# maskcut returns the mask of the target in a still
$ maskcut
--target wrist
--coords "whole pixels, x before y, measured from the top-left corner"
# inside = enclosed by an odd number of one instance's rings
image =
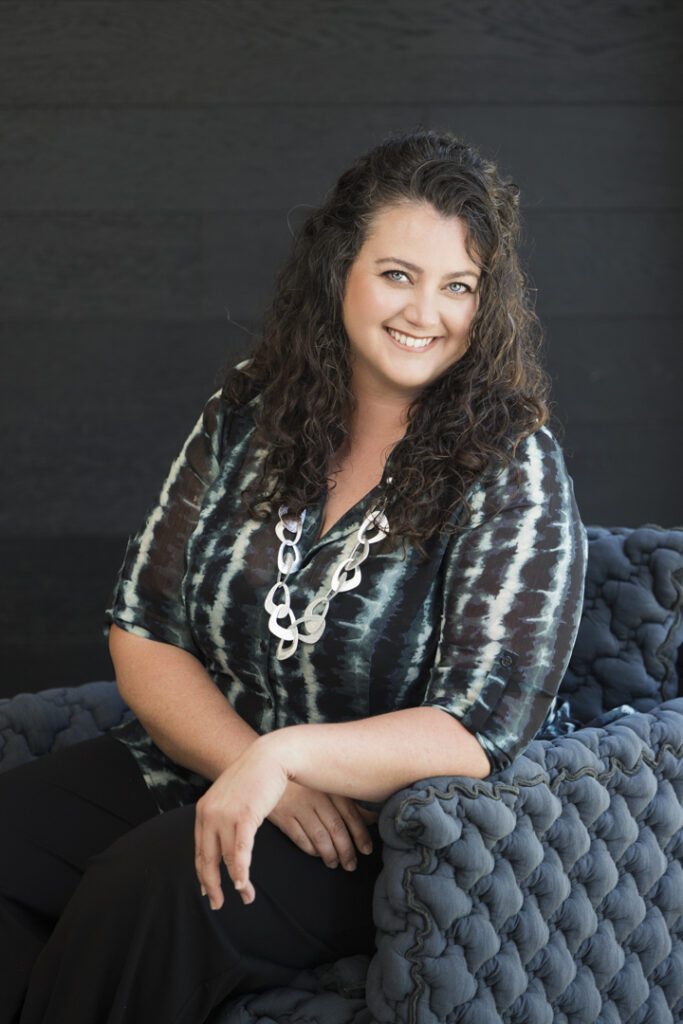
[[[260,752],[269,757],[285,774],[289,782],[296,782],[297,759],[295,755],[296,748],[293,742],[292,732],[297,726],[288,726],[260,735],[254,744]]]

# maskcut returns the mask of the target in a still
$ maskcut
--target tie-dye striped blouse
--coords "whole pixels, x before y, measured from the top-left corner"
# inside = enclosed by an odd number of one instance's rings
[[[264,601],[276,578],[279,543],[272,518],[264,523],[249,517],[240,493],[255,476],[266,452],[254,440],[254,409],[258,396],[241,409],[227,407],[218,390],[210,396],[137,532],[130,536],[105,614],[104,636],[112,621],[127,632],[180,647],[197,658],[231,705],[259,734],[298,723],[349,721],[418,705],[440,706],[474,734],[489,757],[493,772],[506,766],[537,733],[551,707],[574,646],[582,608],[588,541],[559,442],[545,425],[522,442],[517,453],[524,472],[521,489],[515,488],[511,468],[482,477],[468,493],[473,515],[466,531],[425,542],[431,559],[425,565],[410,542],[389,553],[383,540],[370,546],[358,587],[337,593],[331,601],[323,634],[315,644],[300,642],[291,658],[276,658],[279,638],[270,633]],[[292,611],[298,619],[316,595],[327,595],[335,566],[352,552],[360,526],[384,484],[384,479],[318,540],[327,492],[307,510],[298,546],[302,562],[288,577]],[[153,741],[136,717],[110,731],[131,750],[161,812],[197,800],[211,781],[170,759]]]

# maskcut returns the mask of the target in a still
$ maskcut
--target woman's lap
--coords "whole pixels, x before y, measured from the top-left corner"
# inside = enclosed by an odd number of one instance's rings
[[[106,734],[45,755],[0,773],[0,815],[5,839],[0,846],[0,876],[3,886],[11,879],[13,893],[23,892],[36,903],[42,899],[41,912],[56,918],[82,875],[88,858],[106,847],[129,829],[159,812],[130,752],[117,740]]]
[[[253,903],[245,905],[233,885],[224,862],[219,865],[225,902],[219,910],[211,910],[207,897],[201,895],[195,868],[194,830],[196,809],[194,804],[172,810],[140,824],[89,860],[89,868],[110,875],[122,892],[138,878],[155,885],[172,900],[190,892],[205,925],[233,938],[242,957],[265,957],[296,969],[372,948],[374,941],[372,898],[375,881],[381,867],[381,841],[376,824],[369,827],[374,842],[372,855],[359,854],[357,869],[351,873],[342,868],[329,869],[320,858],[305,853],[275,825],[266,819],[255,834],[249,874],[256,893]]]
[[[370,856],[359,854],[356,872],[328,868],[320,857],[311,857],[267,819],[255,835],[250,872],[256,895],[252,904],[243,904],[222,862],[220,868],[225,901],[215,912],[200,891],[194,864],[194,804],[160,814],[128,749],[112,738],[92,751],[84,749],[59,758],[48,755],[42,768],[0,774],[0,814],[14,804],[13,817],[24,820],[13,856],[23,860],[21,842],[40,852],[42,828],[55,864],[60,863],[65,880],[51,897],[35,882],[36,863],[4,864],[4,870],[27,876],[20,885],[35,887],[25,898],[37,914],[42,899],[46,913],[62,913],[34,963],[22,1024],[44,1020],[42,1002],[49,991],[51,1006],[58,1007],[60,985],[66,1001],[71,987],[88,977],[91,993],[79,992],[79,1012],[96,1014],[120,998],[143,1014],[159,1010],[177,1015],[186,1006],[188,1022],[230,992],[253,991],[285,983],[303,968],[374,949],[373,890],[381,865],[381,842],[376,824],[369,826],[375,848]],[[83,766],[97,762],[97,769],[86,780]]]
[[[0,847],[0,959],[4,971],[3,997],[0,1001],[0,1024],[16,1020],[35,961],[49,939],[61,913],[82,879],[89,857],[101,851],[136,824],[159,813],[129,750],[106,733],[98,738],[79,742],[0,772],[0,821],[3,837]]]
[[[136,828],[92,860],[109,871],[117,861],[135,865],[129,870],[147,877],[158,871],[157,885],[178,900],[181,893],[190,894],[200,913],[200,928],[209,927],[231,938],[244,962],[250,958],[297,969],[373,948],[372,894],[381,861],[381,844],[377,830],[372,828],[375,852],[369,857],[360,854],[356,872],[328,868],[321,859],[305,853],[276,826],[266,819],[255,834],[249,875],[256,893],[253,903],[245,905],[232,884],[224,862],[219,865],[225,902],[219,910],[211,910],[207,897],[201,895],[194,862],[195,805],[173,810]],[[223,961],[219,943],[216,969]]]

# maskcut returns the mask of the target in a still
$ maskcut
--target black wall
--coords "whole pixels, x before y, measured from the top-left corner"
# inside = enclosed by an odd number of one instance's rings
[[[305,207],[317,204],[348,162],[391,129],[422,125],[456,130],[492,156],[521,185],[525,232],[523,255],[545,329],[556,410],[565,427],[564,448],[585,522],[605,525],[682,524],[681,471],[681,228],[681,5],[664,2],[382,2],[97,2],[93,2],[0,3],[0,250],[2,341],[2,444],[0,695],[114,677],[101,627],[106,601],[125,548],[208,395],[220,384],[220,367],[246,356],[280,261]]]

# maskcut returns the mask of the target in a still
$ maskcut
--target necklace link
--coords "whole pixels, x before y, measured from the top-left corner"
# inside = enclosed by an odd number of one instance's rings
[[[296,619],[291,609],[291,596],[286,580],[290,573],[296,571],[301,565],[302,557],[297,545],[302,535],[306,509],[297,517],[288,514],[287,506],[279,506],[279,521],[275,527],[276,535],[281,542],[277,558],[279,577],[265,598],[264,607],[269,614],[268,625],[271,632],[280,639],[275,653],[279,660],[285,660],[293,655],[297,649],[299,641],[312,644],[318,641],[323,634],[331,599],[339,592],[348,591],[358,586],[361,581],[360,565],[368,556],[371,546],[389,533],[389,524],[383,509],[374,509],[366,515],[357,533],[357,539],[351,554],[337,565],[333,573],[330,588],[324,597],[316,597],[309,604],[300,619]],[[283,601],[279,605],[275,601],[275,595],[280,587],[283,591]],[[289,618],[289,625],[285,627],[279,624],[281,618]],[[285,535],[286,529],[295,534],[291,539]],[[374,527],[377,532],[371,536],[366,533]]]

